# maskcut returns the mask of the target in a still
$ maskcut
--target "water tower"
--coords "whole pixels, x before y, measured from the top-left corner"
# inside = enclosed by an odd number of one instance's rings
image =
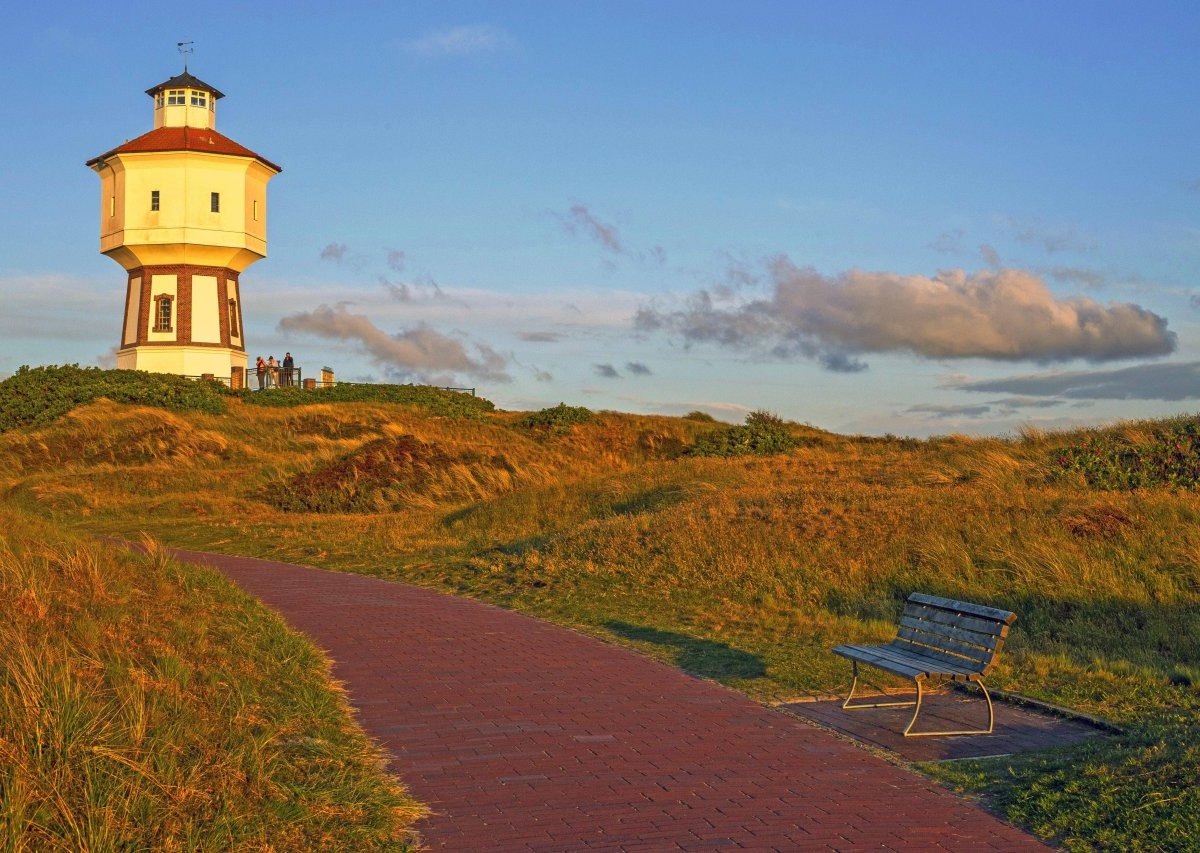
[[[101,177],[101,252],[121,264],[127,273],[124,322],[117,357],[117,367],[194,376],[232,377],[239,386],[247,363],[239,276],[250,264],[266,256],[267,184],[282,168],[216,131],[216,107],[223,93],[187,72],[146,90],[154,105],[154,129],[86,162]]]

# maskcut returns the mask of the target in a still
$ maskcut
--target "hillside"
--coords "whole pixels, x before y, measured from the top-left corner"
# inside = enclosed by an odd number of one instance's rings
[[[848,679],[845,663],[828,652],[837,642],[889,640],[901,601],[912,589],[992,603],[1020,614],[1013,637],[990,684],[1124,722],[1127,734],[1112,741],[1030,759],[964,763],[942,778],[987,795],[1001,814],[1071,848],[1183,849],[1200,843],[1200,540],[1195,421],[1188,419],[1001,440],[947,437],[923,441],[840,436],[760,416],[735,429],[703,419],[592,413],[565,406],[526,416],[435,394],[386,401],[272,396],[226,397],[218,405],[159,407],[93,399],[57,415],[11,423],[0,436],[1,487],[9,510],[88,533],[137,537],[144,531],[169,544],[273,558],[383,576],[479,597],[599,634],[766,699],[841,689]]]

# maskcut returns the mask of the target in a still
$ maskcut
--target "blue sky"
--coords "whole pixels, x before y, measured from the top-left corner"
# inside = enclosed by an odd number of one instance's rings
[[[82,162],[152,127],[152,101],[142,91],[179,71],[176,41],[193,39],[192,72],[223,91],[217,129],[284,167],[271,186],[269,256],[242,275],[250,356],[292,351],[309,370],[330,363],[342,378],[470,384],[507,409],[569,403],[628,411],[681,413],[699,408],[731,421],[758,407],[840,432],[1003,433],[1027,422],[1050,427],[1194,411],[1200,392],[1200,168],[1195,94],[1200,7],[1189,3],[764,3],[735,2],[211,4],[180,14],[155,4],[27,6],[6,12],[0,97],[8,130],[0,139],[5,204],[0,210],[0,374],[24,363],[104,363],[118,337],[124,298],[121,268],[98,253],[98,181]]]

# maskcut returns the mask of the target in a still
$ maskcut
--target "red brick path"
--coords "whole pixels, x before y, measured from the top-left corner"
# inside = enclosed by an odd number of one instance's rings
[[[760,706],[745,697],[620,648],[535,619],[465,599],[367,577],[244,558],[178,552],[182,558],[214,565],[328,651],[366,730],[394,756],[390,767],[435,813],[418,827],[434,850],[474,851],[883,850],[1040,850],[1039,842],[936,786],[786,715]]]

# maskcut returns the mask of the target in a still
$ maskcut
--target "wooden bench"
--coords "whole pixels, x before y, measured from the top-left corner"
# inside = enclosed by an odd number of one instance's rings
[[[879,646],[839,645],[832,652],[850,660],[853,667],[853,681],[842,707],[848,710],[871,708],[916,706],[912,718],[903,732],[904,736],[991,734],[993,730],[994,714],[991,698],[982,680],[991,670],[1012,624],[1017,618],[1015,613],[991,607],[913,592],[906,602],[896,637],[891,643]],[[926,680],[942,680],[974,682],[981,688],[988,705],[988,728],[978,730],[913,732],[913,727],[920,712]],[[859,676],[857,667],[860,662],[915,681],[917,693],[915,701],[851,704]]]

